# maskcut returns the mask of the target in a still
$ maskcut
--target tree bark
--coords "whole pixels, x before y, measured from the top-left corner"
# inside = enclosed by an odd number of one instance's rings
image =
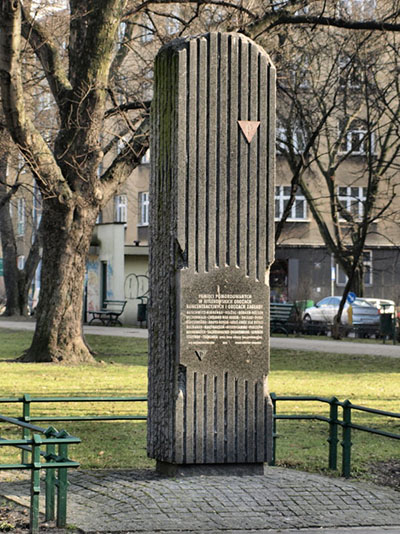
[[[13,228],[9,210],[9,203],[7,202],[0,210],[0,226],[1,242],[3,254],[3,264],[4,280],[6,295],[6,308],[3,315],[7,316],[18,315],[20,314],[19,305],[19,288],[18,280],[19,276],[16,259],[17,257],[17,251]]]
[[[21,358],[21,361],[50,362],[93,362],[94,359],[83,337],[82,324],[83,302],[82,297],[87,256],[91,237],[98,211],[96,207],[79,205],[75,202],[68,205],[61,204],[55,199],[44,200],[44,209],[42,218],[43,230],[46,239],[43,244],[41,291],[37,312],[36,328],[31,346]]]

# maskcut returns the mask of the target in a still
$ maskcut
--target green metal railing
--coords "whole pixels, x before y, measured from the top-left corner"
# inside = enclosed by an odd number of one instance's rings
[[[23,439],[12,439],[0,438],[0,446],[21,448],[21,463],[7,464],[0,464],[0,470],[31,470],[30,497],[30,534],[38,534],[39,528],[40,471],[46,469],[45,486],[45,516],[47,522],[55,519],[55,500],[57,492],[57,527],[66,527],[67,495],[68,476],[67,469],[79,467],[79,463],[68,460],[68,445],[82,442],[79,438],[70,435],[64,430],[58,432],[53,426],[45,429],[19,419],[0,415],[0,422],[7,423],[23,429]],[[45,462],[40,461],[42,456]]]
[[[47,478],[54,476],[54,468],[59,468],[59,475],[57,483],[59,496],[58,503],[60,510],[57,516],[58,526],[65,526],[66,516],[66,504],[67,468],[80,465],[68,460],[67,447],[69,443],[80,443],[79,439],[57,432],[51,427],[47,430],[34,426],[31,422],[46,421],[90,421],[147,420],[147,415],[136,415],[32,416],[31,410],[33,404],[46,403],[73,403],[147,402],[147,397],[33,397],[26,395],[20,398],[0,398],[0,403],[22,403],[22,417],[15,419],[7,417],[0,417],[0,421],[7,421],[22,427],[23,440],[8,440],[0,441],[0,445],[16,446],[22,449],[21,464],[0,465],[0,469],[32,469],[31,532],[37,534],[37,504],[36,497],[39,486],[38,470],[44,467],[48,470],[46,474],[46,519],[54,518],[54,488],[54,482],[49,482],[47,490]],[[277,420],[316,420],[328,423],[328,440],[329,446],[328,465],[331,470],[337,470],[338,455],[339,429],[342,428],[342,476],[350,477],[352,441],[351,443],[352,430],[362,431],[394,439],[400,439],[400,435],[360,425],[352,422],[352,411],[358,411],[400,419],[400,414],[365,407],[353,404],[348,400],[341,402],[335,397],[328,398],[315,396],[278,396],[272,392],[271,397],[273,405],[273,465],[276,459],[277,433]],[[277,413],[277,402],[290,401],[320,402],[329,405],[329,410],[326,416],[312,414],[290,415]],[[58,457],[54,457],[54,446],[59,445]],[[42,444],[46,445],[46,452],[37,452]],[[46,457],[46,463],[40,463],[40,453]],[[32,432],[45,434],[45,440],[36,434],[31,437]],[[28,455],[32,453],[32,462],[27,461]],[[343,417],[339,418],[339,408],[341,408]]]
[[[278,437],[277,430],[277,420],[315,420],[328,423],[329,427],[329,436],[327,440],[329,444],[328,461],[328,467],[333,470],[337,470],[338,446],[339,441],[338,436],[339,427],[342,427],[342,476],[349,478],[351,469],[352,429],[400,440],[400,434],[397,434],[357,424],[352,422],[352,411],[356,411],[400,419],[400,413],[391,412],[375,409],[353,404],[348,400],[341,402],[335,397],[328,398],[315,396],[279,396],[271,392],[271,398],[273,406],[273,456],[272,465],[274,465],[276,457],[276,441]],[[321,402],[329,405],[329,415],[327,416],[302,414],[304,415],[277,415],[277,402],[290,401]],[[342,420],[339,419],[339,407],[342,407]]]

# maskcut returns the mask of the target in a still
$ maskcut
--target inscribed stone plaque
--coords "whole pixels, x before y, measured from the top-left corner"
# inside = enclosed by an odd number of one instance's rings
[[[268,270],[273,258],[275,101],[275,70],[264,50],[240,34],[212,33],[193,39],[175,41],[161,49],[155,61],[155,87],[152,112],[152,154],[150,275],[151,293],[149,331],[150,337],[148,449],[150,456],[162,462],[186,464],[261,463],[270,459],[272,442],[272,416],[267,384],[269,365],[269,311]]]

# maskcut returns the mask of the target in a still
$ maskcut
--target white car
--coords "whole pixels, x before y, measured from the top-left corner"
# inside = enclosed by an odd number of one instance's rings
[[[364,298],[364,300],[365,300],[371,304],[379,310],[381,314],[391,314],[393,318],[394,316],[395,318],[395,313],[396,309],[395,302],[392,300],[376,298]]]
[[[379,325],[380,322],[378,309],[364,299],[357,297],[351,305],[351,315],[349,311],[350,305],[347,301],[344,307],[341,319],[341,324],[368,325]],[[323,299],[311,307],[305,309],[303,316],[303,321],[308,322],[315,321],[328,323],[332,324],[335,317],[337,315],[341,299],[341,296],[331,296]]]

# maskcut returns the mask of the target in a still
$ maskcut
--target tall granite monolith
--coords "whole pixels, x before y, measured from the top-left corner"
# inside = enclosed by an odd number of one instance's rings
[[[177,40],[161,49],[155,61],[155,85],[152,112],[152,174],[150,192],[151,213],[150,248],[149,386],[148,455],[157,460],[160,468],[198,464],[244,464],[250,468],[270,460],[272,448],[272,411],[268,390],[269,356],[269,304],[268,269],[273,260],[275,115],[275,70],[266,52],[241,34],[211,33],[193,39]]]

